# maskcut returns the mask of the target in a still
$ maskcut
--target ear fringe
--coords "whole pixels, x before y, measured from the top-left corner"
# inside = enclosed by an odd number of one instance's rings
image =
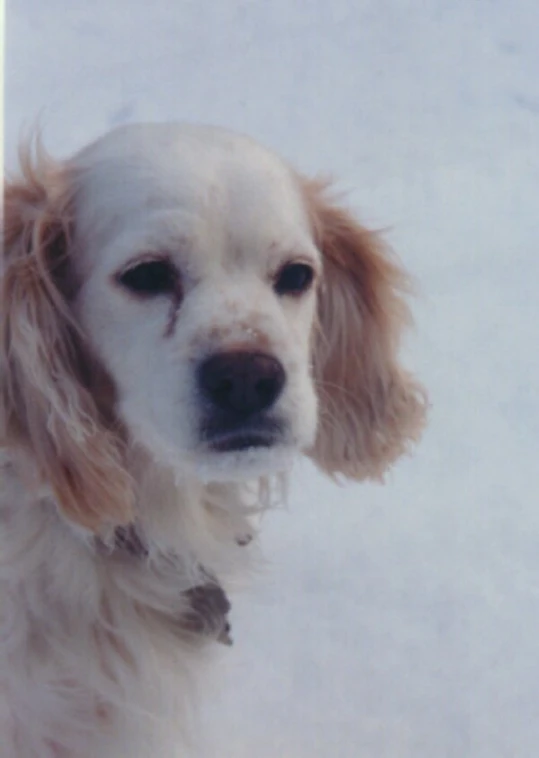
[[[381,480],[388,467],[417,441],[424,425],[427,405],[426,392],[413,376],[399,366],[398,353],[403,330],[412,325],[411,313],[405,299],[413,290],[411,280],[396,262],[378,234],[365,229],[329,193],[330,184],[326,179],[302,182],[315,240],[323,255],[324,269],[323,283],[319,293],[318,319],[314,350],[314,373],[320,400],[320,420],[317,438],[311,454],[318,466],[330,476],[342,475],[354,479],[372,478]]]
[[[21,178],[9,180],[4,188],[0,350],[0,444],[5,447],[18,447],[33,457],[39,474],[52,488],[60,507],[69,519],[96,531],[103,522],[126,523],[132,518],[132,482],[123,465],[122,443],[118,434],[106,427],[83,375],[91,360],[84,354],[83,339],[59,285],[68,263],[73,199],[65,173],[46,153],[38,135],[33,143],[20,148]]]

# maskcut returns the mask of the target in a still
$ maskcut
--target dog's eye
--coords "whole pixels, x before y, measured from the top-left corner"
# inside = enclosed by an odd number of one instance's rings
[[[118,276],[118,280],[121,285],[136,294],[150,296],[174,292],[177,288],[178,280],[178,274],[176,270],[170,262],[163,260],[154,260],[140,263],[125,271]]]
[[[284,266],[277,275],[274,285],[275,292],[280,295],[296,295],[305,292],[310,286],[314,277],[314,271],[309,265],[302,263],[291,263]]]

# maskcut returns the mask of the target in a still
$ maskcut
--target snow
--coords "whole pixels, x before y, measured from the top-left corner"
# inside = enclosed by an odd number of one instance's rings
[[[429,428],[415,456],[398,464],[385,487],[370,485],[337,487],[303,463],[296,472],[289,509],[266,516],[262,539],[267,565],[248,589],[234,598],[234,645],[223,664],[222,685],[204,704],[207,755],[225,758],[533,758],[539,754],[539,467],[536,460],[539,430],[539,310],[534,297],[539,275],[539,7],[534,0],[432,0],[428,3],[403,0],[227,0],[212,3],[207,0],[104,0],[69,4],[61,0],[7,0],[6,161],[12,167],[18,137],[39,115],[50,150],[64,156],[113,125],[136,120],[184,119],[215,123],[247,132],[292,159],[303,171],[335,173],[366,223],[382,229],[419,282],[420,296],[414,306],[418,329],[405,345],[408,360],[428,386],[433,404]]]

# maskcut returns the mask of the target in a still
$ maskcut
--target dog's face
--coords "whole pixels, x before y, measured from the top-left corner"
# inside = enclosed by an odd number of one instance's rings
[[[310,356],[321,255],[313,240],[310,222],[297,177],[276,157],[245,138],[214,129],[181,129],[165,126],[160,129],[133,128],[116,132],[89,148],[73,162],[76,185],[75,199],[74,274],[78,284],[74,304],[75,315],[115,385],[120,417],[132,435],[173,466],[194,466],[210,477],[238,476],[285,467],[293,451],[306,449],[314,443],[317,413]]]
[[[159,463],[209,479],[244,478],[285,468],[295,451],[305,451],[323,471],[356,479],[380,476],[417,436],[424,420],[425,398],[421,386],[399,365],[399,338],[409,315],[403,296],[407,279],[377,238],[330,198],[324,184],[301,177],[274,155],[244,137],[204,126],[152,125],[121,127],[64,163],[53,162],[40,151],[22,153],[22,178],[6,184],[3,238],[0,352],[0,444],[33,459],[37,474],[51,486],[66,517],[92,528],[131,520],[135,473],[130,469],[125,449],[136,441]]]

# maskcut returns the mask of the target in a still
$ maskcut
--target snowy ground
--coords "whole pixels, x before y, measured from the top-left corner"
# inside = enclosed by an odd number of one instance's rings
[[[419,330],[406,346],[411,362],[430,389],[433,405],[430,428],[416,456],[399,464],[386,487],[363,486],[338,489],[305,465],[298,472],[289,510],[267,518],[263,542],[269,568],[234,605],[235,644],[224,667],[224,687],[210,700],[206,718],[211,758],[536,758],[539,754],[539,404],[539,311],[535,297],[539,276],[539,7],[535,0],[271,0],[153,0],[95,0],[90,4],[55,0],[7,0],[6,158],[11,166],[20,129],[40,114],[49,147],[64,155],[113,124],[142,119],[188,119],[221,123],[252,134],[294,160],[305,171],[329,170],[339,176],[366,223],[389,228],[388,236],[420,283],[422,295],[415,308]]]

